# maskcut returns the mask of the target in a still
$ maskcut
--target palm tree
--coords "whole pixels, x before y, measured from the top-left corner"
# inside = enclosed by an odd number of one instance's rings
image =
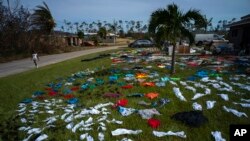
[[[99,20],[98,19],[97,25],[99,29],[102,27],[102,22]]]
[[[61,26],[62,31],[64,32],[64,26]]]
[[[138,34],[140,31],[141,25],[141,21],[136,21],[136,22],[135,29],[136,27]]]
[[[89,24],[88,26],[89,30],[88,32],[92,32],[93,28],[93,24]]]
[[[205,30],[206,33],[209,26],[211,30],[212,26],[212,22],[213,18],[208,19],[208,17],[207,19],[205,14],[204,16],[205,22],[203,26],[204,26]]]
[[[79,30],[79,22],[75,22],[74,24],[76,28],[76,34]]]
[[[81,24],[84,25],[82,27],[83,29],[82,30],[87,32],[88,30],[87,31],[88,25],[88,23],[83,21]]]
[[[71,26],[71,22],[68,22],[66,23],[67,27],[67,32],[70,32]]]
[[[147,30],[148,26],[146,24],[142,27],[141,31],[143,32]]]
[[[31,21],[34,26],[42,31],[48,34],[50,34],[53,30],[53,29],[56,25],[55,21],[48,6],[44,1],[43,4],[44,5],[38,5],[34,11],[34,12],[31,17]]]
[[[175,51],[177,38],[180,38],[184,36],[189,38],[190,42],[190,45],[194,40],[194,38],[192,34],[186,27],[187,24],[193,21],[198,25],[198,22],[203,21],[201,22],[205,22],[203,17],[198,10],[192,9],[194,10],[190,9],[187,13],[182,13],[182,12],[176,4],[169,4],[166,9],[159,9],[155,11],[151,14],[151,17],[149,25],[149,32],[156,36],[156,38],[160,38],[166,40],[166,39],[170,41],[170,42],[173,46],[172,57],[171,70],[171,74],[175,73],[175,66],[174,68],[175,60]]]
[[[110,31],[112,31],[113,32],[115,37],[114,38],[114,44],[116,44],[116,37],[118,28],[118,24],[114,19],[113,24],[111,24],[109,25],[110,29]]]

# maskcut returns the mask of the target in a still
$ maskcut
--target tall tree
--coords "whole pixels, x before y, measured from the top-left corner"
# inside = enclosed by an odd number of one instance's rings
[[[98,19],[97,25],[99,29],[102,27],[102,22],[99,20]]]
[[[106,39],[106,37],[107,31],[105,27],[100,27],[98,33],[98,34],[102,39]]]
[[[130,24],[129,25],[129,21],[125,21],[127,32],[128,32]]]
[[[87,31],[88,25],[88,23],[83,21],[83,22],[80,24],[84,26],[82,26],[82,31],[86,31],[87,33],[88,29]]]
[[[64,33],[64,26],[61,26],[61,29]]]
[[[136,21],[136,23],[135,27],[137,30],[137,32],[140,32],[141,25],[141,21]]]
[[[89,28],[88,32],[92,32],[93,28],[93,24],[89,24],[88,27]]]
[[[226,26],[228,23],[228,21],[227,20],[223,20],[222,25],[222,30],[225,31],[226,30]]]
[[[182,13],[182,12],[176,4],[169,4],[166,9],[159,9],[152,13],[149,25],[149,32],[153,33],[158,38],[162,38],[169,40],[170,42],[173,46],[172,56],[171,69],[171,74],[175,73],[175,51],[177,39],[183,37],[181,36],[185,36],[189,38],[190,42],[190,45],[194,40],[194,38],[191,32],[187,29],[186,28],[187,23],[194,21],[197,26],[201,21],[203,22],[205,21],[203,17],[198,10],[192,9],[194,10],[191,9],[185,13]],[[162,35],[161,37],[157,36],[158,34]]]
[[[55,21],[50,10],[48,6],[44,1],[43,4],[44,5],[38,5],[34,11],[34,12],[31,17],[31,21],[34,26],[47,34],[50,34],[53,30],[56,25]]]
[[[110,24],[110,29],[114,34],[115,38],[114,36],[114,43],[116,43],[116,37],[118,28],[118,24],[117,21],[113,21],[113,24]]]
[[[208,29],[209,26],[211,31],[212,27],[212,22],[213,18],[208,19],[206,16],[207,15],[204,15],[204,19],[205,19],[204,25],[201,26],[204,26],[205,30],[206,33]]]
[[[142,27],[141,31],[144,32],[147,30],[148,26],[146,24]]]
[[[79,29],[79,22],[75,22],[74,24],[76,28],[76,33],[78,33]]]

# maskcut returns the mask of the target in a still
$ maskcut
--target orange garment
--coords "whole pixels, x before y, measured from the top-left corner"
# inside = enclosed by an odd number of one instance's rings
[[[157,98],[159,94],[157,93],[152,92],[152,93],[145,94],[146,97],[150,99],[152,99]]]
[[[136,78],[140,78],[138,79],[143,78],[149,77],[148,76],[148,75],[144,73],[137,73],[136,76]]]
[[[155,85],[155,83],[153,82],[146,82],[142,83],[142,86],[149,87],[154,87]]]

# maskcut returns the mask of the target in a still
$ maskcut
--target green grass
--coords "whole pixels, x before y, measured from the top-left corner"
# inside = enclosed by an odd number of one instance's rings
[[[161,98],[168,98],[172,101],[163,107],[156,109],[163,115],[154,117],[161,121],[161,125],[156,131],[184,131],[187,136],[187,140],[191,141],[196,140],[212,140],[211,131],[218,130],[222,132],[222,136],[228,140],[229,140],[229,124],[248,124],[250,123],[248,118],[239,118],[230,113],[225,112],[221,106],[225,105],[246,113],[250,117],[250,110],[246,108],[243,108],[238,105],[233,105],[232,101],[239,102],[241,97],[242,98],[250,99],[250,95],[235,95],[234,93],[217,91],[217,90],[210,87],[212,90],[212,94],[198,99],[195,101],[203,106],[203,112],[210,122],[198,128],[192,128],[185,125],[180,122],[174,121],[170,117],[177,112],[188,111],[192,110],[192,103],[195,102],[190,99],[195,95],[191,91],[187,90],[177,82],[180,89],[185,97],[189,101],[185,102],[180,101],[173,93],[173,85],[167,83],[166,87],[161,88],[155,87],[145,88],[135,83],[134,88],[126,90],[122,89],[117,85],[110,85],[107,81],[110,74],[110,68],[111,61],[108,57],[103,59],[94,60],[89,62],[80,62],[81,59],[94,57],[101,53],[99,53],[77,58],[41,68],[2,78],[0,78],[0,100],[1,98],[0,107],[0,132],[1,134],[0,139],[7,140],[21,140],[28,136],[23,132],[16,130],[21,126],[23,126],[16,112],[18,103],[25,98],[30,98],[33,92],[39,90],[44,91],[45,85],[51,82],[58,82],[62,79],[64,83],[67,77],[76,72],[83,71],[87,69],[94,70],[98,68],[100,71],[90,76],[96,78],[102,78],[105,82],[105,86],[98,86],[92,90],[91,89],[81,92],[77,91],[72,93],[80,100],[79,106],[87,108],[101,103],[111,102],[115,103],[118,99],[105,99],[101,96],[107,92],[122,93],[124,98],[127,94],[136,93],[158,92]],[[127,117],[122,117],[115,109],[109,110],[112,114],[108,116],[108,120],[113,118],[125,122],[121,125],[113,124],[106,124],[107,130],[104,132],[105,136],[105,140],[119,140],[125,137],[138,141],[169,140],[184,140],[184,139],[172,136],[159,138],[154,136],[152,133],[153,129],[147,125],[147,120],[142,119],[138,114],[133,114]],[[47,129],[43,132],[48,135],[50,140],[79,140],[80,135],[85,132],[79,132],[73,133],[65,128],[67,124],[63,120],[58,120],[55,122],[56,128]],[[130,135],[113,137],[110,132],[118,128],[139,129],[144,131],[138,135]],[[187,78],[186,77],[194,74],[197,68],[185,68],[184,70],[177,67],[177,72],[173,77]],[[152,102],[157,100],[151,100],[144,98],[128,98],[129,102],[127,107],[139,109],[144,109],[144,107],[137,104],[138,100],[143,100],[147,102]],[[45,123],[41,120],[47,119],[48,114],[38,114],[34,116],[35,124],[31,125],[33,127],[44,127]],[[154,63],[145,64],[144,62],[139,64],[143,66],[151,65],[153,66],[152,70],[158,72],[162,76],[169,74],[169,71],[165,69],[158,69]],[[217,102],[212,110],[206,110],[206,100],[216,100]],[[224,101],[215,94],[224,93],[229,94],[230,101],[228,102]],[[97,141],[97,130],[98,124],[93,126],[94,130],[89,132]],[[88,77],[84,78],[78,79],[72,84],[81,84],[85,82]],[[131,67],[131,64],[125,64],[116,65],[115,68]],[[64,111],[60,108],[56,108],[56,113],[62,115]],[[242,90],[234,86],[234,90],[247,94],[247,91]],[[227,75],[222,75],[226,83],[230,82]],[[197,89],[197,92],[204,93],[204,89]],[[248,81],[241,78],[240,83],[245,83]],[[121,76],[118,81],[120,82],[124,82]],[[78,118],[74,123],[81,122]],[[64,99],[59,97],[52,97],[56,99]],[[92,117],[95,119],[100,116],[98,115]],[[67,106],[63,101],[62,106]],[[88,117],[84,117],[83,120],[89,119]],[[51,99],[49,96],[45,98]],[[35,139],[34,135],[31,139]],[[148,79],[149,81],[153,79]]]

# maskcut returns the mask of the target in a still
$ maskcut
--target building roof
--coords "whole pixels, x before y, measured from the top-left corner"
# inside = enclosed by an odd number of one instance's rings
[[[249,19],[250,18],[250,14],[246,15],[240,18],[243,19]]]
[[[72,33],[60,31],[54,31],[54,34],[60,36],[77,36],[77,35]]]
[[[84,36],[90,36],[97,35],[97,33],[84,33]]]
[[[119,36],[117,34],[111,33],[107,33],[106,37],[107,36]]]
[[[233,27],[247,24],[250,24],[250,14],[249,14],[247,15],[246,15],[242,17],[241,16],[241,20],[227,25],[227,27]]]
[[[97,35],[99,33],[84,33],[84,36],[90,36]],[[116,33],[116,35],[113,33],[107,33],[106,36],[118,36]]]

